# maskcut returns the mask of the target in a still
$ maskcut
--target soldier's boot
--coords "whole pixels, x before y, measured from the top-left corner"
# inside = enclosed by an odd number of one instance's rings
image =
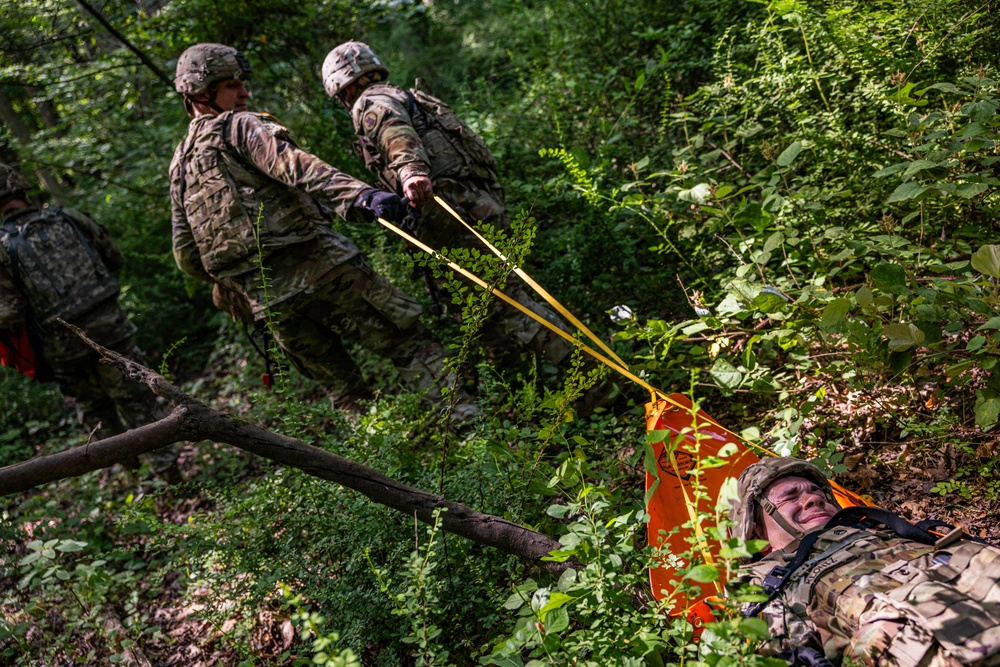
[[[443,349],[435,342],[416,353],[406,362],[396,366],[401,377],[411,390],[421,392],[425,401],[435,406],[440,414],[447,411],[449,402],[452,406],[451,416],[455,421],[470,423],[481,414],[481,410],[471,395],[460,386],[456,375],[446,369]],[[446,389],[448,394],[447,404],[444,395]]]

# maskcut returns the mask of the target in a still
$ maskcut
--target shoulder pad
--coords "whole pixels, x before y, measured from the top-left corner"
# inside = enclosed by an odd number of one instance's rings
[[[405,109],[407,101],[405,95],[398,87],[386,84],[375,84],[365,89],[353,107],[352,112],[354,126],[357,133],[366,133],[371,132],[377,128],[387,116],[394,116],[399,114],[401,109]]]
[[[276,137],[288,140],[290,137],[287,127],[281,121],[271,114],[260,112],[241,112],[251,114],[257,118],[269,133]]]

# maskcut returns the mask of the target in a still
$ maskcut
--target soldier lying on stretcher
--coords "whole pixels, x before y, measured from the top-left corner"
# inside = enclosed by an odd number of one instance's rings
[[[770,600],[746,607],[747,615],[763,615],[772,636],[760,651],[804,665],[855,664],[910,667],[979,666],[1000,665],[1000,550],[958,530],[945,531],[944,537],[927,532],[943,525],[935,521],[912,524],[887,511],[874,508],[839,508],[825,474],[811,464],[795,458],[774,458],[754,464],[741,474],[732,514],[740,538],[768,540],[769,546],[739,570],[743,580],[763,587]]]

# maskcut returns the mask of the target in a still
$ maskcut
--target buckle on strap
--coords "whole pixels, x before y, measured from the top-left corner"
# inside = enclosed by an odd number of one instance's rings
[[[959,526],[954,528],[940,539],[936,540],[933,546],[936,549],[940,549],[950,545],[963,537],[964,533],[963,528]]]
[[[790,573],[790,568],[781,565],[775,567],[766,575],[761,584],[763,589],[769,594],[773,593],[779,589],[784,579]]]

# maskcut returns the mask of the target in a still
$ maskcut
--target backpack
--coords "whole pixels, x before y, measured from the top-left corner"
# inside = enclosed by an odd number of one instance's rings
[[[6,259],[15,282],[28,301],[32,327],[42,330],[59,318],[70,321],[106,300],[117,296],[119,289],[118,283],[94,246],[88,239],[77,222],[59,208],[41,210],[7,221],[0,228],[0,244],[6,252]]]

